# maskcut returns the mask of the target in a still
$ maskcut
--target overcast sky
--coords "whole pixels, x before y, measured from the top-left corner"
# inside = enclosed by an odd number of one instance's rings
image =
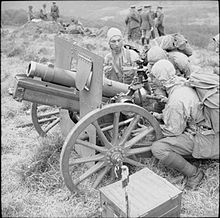
[[[62,14],[68,16],[85,16],[86,18],[87,12],[105,8],[106,7],[114,7],[125,8],[130,6],[128,5],[134,3],[131,1],[56,1],[56,2],[59,7],[61,15]],[[31,5],[33,6],[33,10],[35,11],[39,11],[39,10],[45,2],[47,6],[47,10],[51,10],[50,9],[52,2],[53,1],[2,1],[2,6],[1,10],[14,9],[21,9],[28,10],[28,6]]]

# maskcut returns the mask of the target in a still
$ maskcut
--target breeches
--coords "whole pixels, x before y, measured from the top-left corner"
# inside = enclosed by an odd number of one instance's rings
[[[141,36],[140,29],[138,26],[137,28],[129,29],[128,32],[128,39],[131,40],[139,40]]]
[[[157,141],[152,144],[152,148],[151,150],[154,156],[158,159],[162,159],[168,156],[169,152],[174,152],[181,155],[190,155],[192,154],[194,142],[193,141],[188,135],[182,134],[182,135],[174,137],[167,137]]]
[[[151,35],[151,31],[150,30],[142,29],[141,32],[142,36],[140,37],[145,38],[149,39]]]
[[[193,137],[186,133],[180,134],[182,135],[176,136],[163,138],[160,140],[156,141],[152,144],[152,148],[151,150],[153,154],[157,159],[161,159],[165,158],[168,154],[170,152],[174,152],[178,154],[183,156],[187,155],[191,155],[196,158],[211,159],[219,159],[219,134],[217,134],[203,135],[199,133],[194,136]]]
[[[164,28],[165,27],[159,27],[158,29],[157,27],[158,33],[159,36],[164,36],[165,35]]]

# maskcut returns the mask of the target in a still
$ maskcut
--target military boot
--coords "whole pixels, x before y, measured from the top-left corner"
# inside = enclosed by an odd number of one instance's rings
[[[172,152],[169,152],[168,156],[161,160],[165,165],[171,168],[173,168],[184,174],[186,177],[187,175],[187,181],[186,188],[191,188],[195,189],[201,182],[204,176],[204,172],[203,174],[202,170],[198,170],[197,167],[194,166],[187,161],[180,155],[176,153]]]
[[[144,46],[145,44],[145,37],[142,37],[141,40],[142,45]]]
[[[203,171],[202,170],[197,168],[197,172],[195,173],[196,174],[192,176],[187,178],[187,181],[185,187],[187,189],[196,189],[201,183],[201,182],[205,175]]]
[[[149,45],[150,40],[148,39],[146,39],[147,46],[148,45]]]

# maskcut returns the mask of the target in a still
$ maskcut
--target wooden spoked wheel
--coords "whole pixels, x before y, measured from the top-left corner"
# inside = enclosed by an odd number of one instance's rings
[[[57,125],[60,121],[59,113],[59,109],[51,106],[40,105],[36,103],[32,103],[31,108],[31,116],[33,124],[36,130],[40,136],[45,137],[49,131]]]
[[[85,116],[72,128],[67,137],[62,148],[61,155],[60,165],[63,178],[66,185],[71,192],[81,190],[81,188],[87,186],[95,188],[99,185],[112,168],[113,169],[120,164],[123,163],[140,167],[145,167],[146,165],[137,160],[133,160],[132,156],[138,154],[150,151],[152,142],[159,139],[163,136],[158,122],[150,113],[143,108],[133,104],[125,103],[115,103],[103,106],[101,109],[96,109]],[[82,134],[89,125],[95,126],[97,137],[99,142],[95,144],[81,139]],[[94,155],[88,156],[80,156],[75,153],[75,145],[92,149],[95,151]],[[104,124],[106,115],[108,117],[112,117],[112,122]],[[141,124],[144,124],[145,128],[138,132],[136,132],[138,128],[140,129]],[[80,166],[80,172],[76,172],[77,165]],[[89,162],[91,166],[87,166]]]

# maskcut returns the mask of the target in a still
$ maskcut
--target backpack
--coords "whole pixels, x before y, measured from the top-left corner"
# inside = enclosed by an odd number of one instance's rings
[[[180,51],[185,54],[185,55],[190,56],[192,55],[192,51],[193,51],[186,38],[182,35],[178,33],[174,33],[176,34],[172,34],[173,38],[173,44],[175,48],[179,51]]]
[[[167,51],[167,52],[176,50],[181,52],[187,56],[189,56],[188,57],[192,55],[192,49],[187,40],[184,36],[179,33],[173,33],[175,34],[170,34],[163,36],[158,37],[153,40],[152,39],[151,46],[152,46],[156,45],[161,47],[163,49]]]
[[[182,74],[186,78],[188,78],[190,75],[191,70],[190,69],[190,65],[189,60],[187,56],[181,52],[177,51],[169,51],[171,52],[167,52],[168,59],[174,66],[177,72],[178,73]]]
[[[199,98],[201,102],[205,118],[209,125],[211,126],[215,133],[219,133],[219,76],[213,73],[201,72],[196,71],[191,74],[189,79],[189,83],[191,87],[193,87],[196,91]]]

